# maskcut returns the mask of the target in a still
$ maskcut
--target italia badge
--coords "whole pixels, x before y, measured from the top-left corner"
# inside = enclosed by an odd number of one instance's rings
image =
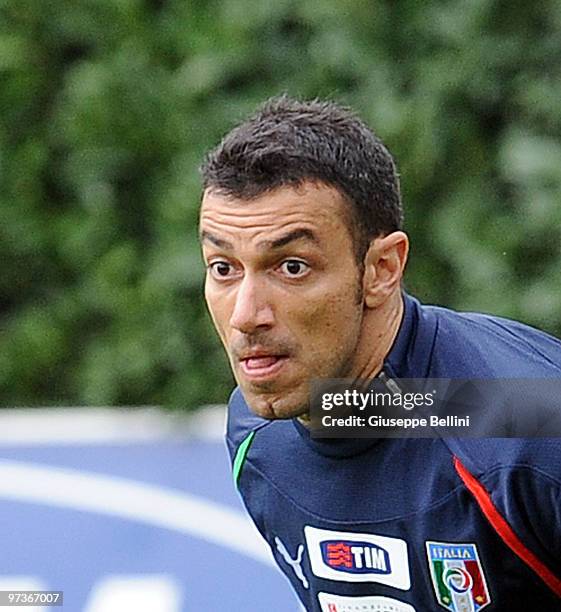
[[[426,546],[428,559],[432,581],[438,602],[444,608],[452,612],[478,612],[487,606],[491,601],[482,567],[475,544],[458,544],[427,541]]]

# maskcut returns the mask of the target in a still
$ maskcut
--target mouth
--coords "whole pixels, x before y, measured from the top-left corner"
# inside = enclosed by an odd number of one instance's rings
[[[261,381],[268,380],[275,377],[286,364],[288,357],[284,355],[255,355],[240,359],[241,369],[245,378],[254,381]]]

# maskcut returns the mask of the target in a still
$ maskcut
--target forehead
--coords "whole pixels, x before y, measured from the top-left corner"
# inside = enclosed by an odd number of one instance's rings
[[[242,236],[251,239],[273,239],[278,234],[300,229],[309,229],[320,239],[329,239],[336,233],[348,233],[349,204],[345,201],[338,190],[324,184],[308,182],[296,187],[288,186],[278,188],[254,198],[247,200],[224,195],[210,189],[205,192],[201,205],[200,226],[201,232],[205,232],[225,234],[230,237]]]

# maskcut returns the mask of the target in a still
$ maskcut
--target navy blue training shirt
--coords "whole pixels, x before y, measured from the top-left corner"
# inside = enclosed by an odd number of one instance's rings
[[[327,612],[430,612],[445,609],[455,612],[561,610],[561,440],[556,438],[428,439],[314,439],[297,419],[267,421],[252,414],[238,388],[230,398],[227,440],[243,502],[307,610]],[[405,294],[405,310],[399,333],[383,367],[391,378],[561,378],[561,341],[517,322],[479,314],[458,313],[442,308],[425,306]]]

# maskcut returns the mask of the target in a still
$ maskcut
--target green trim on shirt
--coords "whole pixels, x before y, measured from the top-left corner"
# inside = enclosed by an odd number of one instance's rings
[[[252,442],[255,435],[255,431],[251,431],[241,443],[238,448],[235,455],[233,463],[233,476],[236,487],[238,486],[239,481],[245,460],[250,447]]]

